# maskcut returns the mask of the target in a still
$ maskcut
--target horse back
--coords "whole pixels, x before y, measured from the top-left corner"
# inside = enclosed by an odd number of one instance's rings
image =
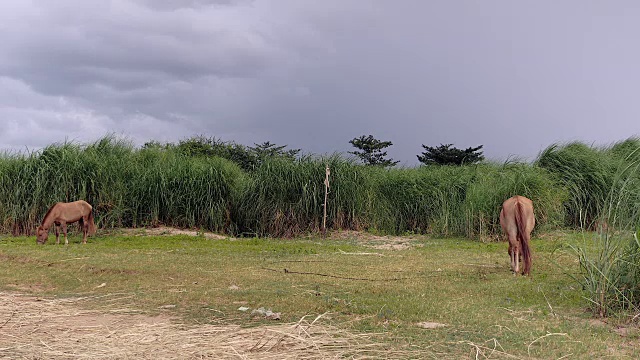
[[[86,211],[90,212],[92,210],[92,206],[87,202],[83,200],[78,200],[70,204],[74,204],[74,203],[78,206],[82,208]]]
[[[500,222],[504,232],[509,233],[525,232],[530,233],[535,225],[535,219],[533,209],[533,202],[529,199],[522,196],[516,195],[504,201],[502,207],[500,214]],[[519,228],[518,224],[521,219],[523,227]],[[525,231],[520,231],[521,229]]]
[[[47,223],[57,221],[64,221],[68,223],[77,221],[92,213],[92,206],[84,200],[80,200],[68,203],[58,202],[49,209],[43,220],[43,223]]]

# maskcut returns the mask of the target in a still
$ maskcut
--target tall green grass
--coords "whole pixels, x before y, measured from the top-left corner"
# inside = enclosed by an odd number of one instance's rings
[[[87,145],[72,143],[53,144],[35,153],[0,155],[0,231],[18,234],[31,234],[50,205],[58,201],[88,200],[94,207],[99,227],[104,228],[165,224],[173,226],[199,228],[235,234],[287,237],[321,230],[323,211],[325,166],[329,165],[331,173],[327,207],[327,224],[329,229],[371,230],[391,234],[418,233],[486,239],[496,238],[501,233],[498,219],[501,203],[507,198],[518,193],[534,200],[538,229],[554,228],[564,225],[576,227],[590,223],[603,213],[618,171],[628,164],[637,140],[631,139],[608,148],[595,148],[577,143],[561,146],[557,145],[545,150],[534,164],[509,162],[458,166],[429,166],[389,169],[359,165],[338,155],[326,156],[306,156],[296,159],[278,157],[266,160],[248,172],[232,162],[209,154],[190,154],[171,146],[146,146],[138,149],[126,140],[108,136]],[[623,202],[627,206],[617,205],[617,222],[632,219],[635,204]]]
[[[239,196],[245,175],[234,163],[218,158],[189,158],[178,153],[152,149],[137,150],[127,141],[110,137],[106,137],[86,146],[71,143],[54,144],[37,153],[5,155],[0,159],[0,215],[2,231],[17,234],[32,234],[49,207],[59,201],[67,202],[83,198],[93,205],[99,228],[154,225],[159,223],[183,227],[200,227],[218,231],[234,231],[234,225],[229,215],[235,197]]]
[[[375,183],[376,205],[385,210],[377,213],[374,223],[395,233],[407,231],[444,235],[462,235],[472,238],[490,238],[500,234],[499,215],[502,202],[509,197],[519,194],[531,198],[536,205],[536,213],[541,224],[554,227],[560,224],[563,216],[560,208],[566,193],[557,187],[550,175],[543,169],[525,164],[507,163],[503,164],[485,164],[462,166],[432,166],[409,169],[378,170]]]
[[[610,147],[587,151],[596,151],[601,164],[588,164],[598,170],[597,176],[592,176],[593,184],[575,174],[558,174],[572,183],[573,201],[567,204],[572,213],[586,214],[586,221],[581,219],[580,225],[595,226],[596,232],[584,232],[582,244],[571,247],[579,260],[581,273],[575,278],[585,291],[585,295],[594,313],[603,316],[631,309],[636,313],[640,310],[640,242],[640,150],[640,140],[630,139]],[[575,163],[573,168],[581,168],[588,159],[583,152],[582,156],[574,157]],[[566,148],[553,155],[562,160]],[[586,208],[578,208],[579,204]]]
[[[325,163],[331,167],[331,186],[328,197],[327,227],[334,229],[366,229],[390,234],[415,233],[429,233],[439,235],[464,235],[470,237],[492,237],[499,233],[498,215],[502,201],[516,194],[528,195],[536,202],[541,223],[553,226],[561,224],[563,217],[561,213],[564,192],[554,188],[554,183],[547,171],[524,164],[497,164],[390,169],[362,166],[336,156],[324,158],[305,158],[295,162],[278,159],[265,163],[253,173],[235,217],[244,227],[245,232],[262,236],[290,236],[306,232],[320,230],[323,211]]]
[[[367,227],[367,212],[371,195],[370,179],[366,174],[366,168],[335,155],[321,158],[304,157],[297,161],[293,161],[277,158],[266,161],[255,171],[251,173],[251,178],[243,192],[242,198],[236,209],[236,219],[245,233],[263,236],[282,236],[287,237],[311,231],[320,231],[323,217],[325,166],[329,166],[331,171],[330,186],[327,201],[327,227],[337,229],[359,229]]]
[[[617,198],[615,194],[622,185],[630,192],[638,191],[637,185],[626,183],[638,176],[627,172],[632,171],[640,156],[637,150],[640,146],[640,139],[631,138],[622,142],[606,147],[589,146],[576,142],[563,145],[553,145],[544,150],[537,159],[536,165],[548,170],[562,186],[567,189],[569,197],[565,203],[565,210],[567,225],[576,228],[582,228],[595,229],[597,224],[607,220],[601,217],[607,217],[607,211],[614,208],[610,202]],[[629,221],[635,204],[628,202],[621,202],[615,206],[618,216],[615,221]],[[624,210],[629,215],[623,216]]]

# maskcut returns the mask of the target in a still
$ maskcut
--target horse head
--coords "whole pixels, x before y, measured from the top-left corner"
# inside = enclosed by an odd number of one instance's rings
[[[36,236],[37,244],[43,244],[47,241],[48,237],[48,229],[46,229],[42,226],[39,226],[36,231]]]

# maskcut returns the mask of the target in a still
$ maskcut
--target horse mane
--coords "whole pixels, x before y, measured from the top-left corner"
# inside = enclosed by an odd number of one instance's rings
[[[57,204],[52,205],[48,210],[44,217],[42,222],[41,225],[44,225],[47,221],[47,220],[51,214],[53,210],[59,203],[55,203]]]

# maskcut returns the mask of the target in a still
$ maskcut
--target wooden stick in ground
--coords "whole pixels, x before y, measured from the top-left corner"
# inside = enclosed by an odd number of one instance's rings
[[[327,163],[326,168],[326,176],[324,181],[325,187],[325,195],[323,209],[324,207],[323,220],[323,237],[326,237],[326,224],[327,210],[327,206],[328,190],[330,186],[329,179],[330,173],[330,169]]]

